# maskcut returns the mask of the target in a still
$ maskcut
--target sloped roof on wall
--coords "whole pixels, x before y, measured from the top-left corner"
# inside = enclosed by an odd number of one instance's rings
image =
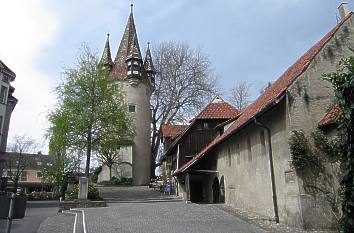
[[[162,125],[161,127],[163,135],[163,137],[169,137],[173,138],[181,134],[188,126],[189,125]]]
[[[247,124],[252,121],[254,117],[263,112],[273,104],[277,104],[278,100],[282,97],[289,86],[303,73],[304,73],[311,63],[312,61],[321,50],[330,40],[335,34],[338,30],[353,14],[353,12],[351,12],[317,43],[304,54],[292,65],[270,86],[250,105],[245,109],[237,120],[220,136],[216,138],[203,150],[191,160],[174,173],[175,176],[185,171],[192,165],[203,157],[215,146],[220,143]]]
[[[327,112],[319,123],[319,127],[322,127],[335,123],[333,122],[337,115],[341,113],[339,113],[340,110],[338,105],[333,106],[328,112]]]

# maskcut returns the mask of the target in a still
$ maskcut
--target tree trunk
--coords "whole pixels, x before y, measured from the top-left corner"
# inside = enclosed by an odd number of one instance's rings
[[[87,143],[86,160],[86,165],[85,174],[87,178],[89,178],[90,168],[90,162],[91,152],[92,140],[91,129],[89,129],[87,137]]]
[[[108,166],[109,170],[109,181],[111,181],[112,177],[112,166]]]

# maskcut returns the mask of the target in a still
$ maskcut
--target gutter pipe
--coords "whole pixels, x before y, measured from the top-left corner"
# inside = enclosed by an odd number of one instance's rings
[[[277,202],[276,185],[275,181],[274,168],[272,151],[271,132],[270,128],[260,122],[257,121],[256,117],[254,117],[254,123],[267,131],[269,146],[268,145],[269,154],[270,172],[271,178],[272,194],[273,204],[275,219],[276,223],[280,223],[279,222],[278,206]]]

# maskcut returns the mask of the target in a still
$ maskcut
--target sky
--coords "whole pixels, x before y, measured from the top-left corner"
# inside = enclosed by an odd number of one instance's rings
[[[151,42],[153,47],[164,41],[179,41],[188,43],[192,48],[200,48],[209,58],[215,73],[219,78],[217,84],[221,90],[225,99],[230,88],[239,81],[246,80],[251,84],[252,98],[256,98],[263,87],[270,81],[275,80],[306,51],[336,25],[338,12],[337,8],[341,2],[336,0],[257,0],[250,1],[232,0],[140,0],[131,1],[121,0],[87,0],[83,1],[61,0],[0,0],[0,20],[1,24],[0,43],[0,59],[16,73],[16,79],[12,84],[16,89],[14,95],[19,101],[12,115],[8,142],[15,135],[26,134],[39,142],[41,151],[47,152],[47,144],[43,137],[49,125],[46,119],[49,110],[56,102],[53,89],[63,81],[62,72],[64,68],[72,67],[82,45],[86,44],[100,55],[108,32],[110,36],[112,53],[114,57],[130,12],[130,4],[134,3],[134,15],[140,46],[144,54],[147,42]],[[347,0],[350,9],[354,10],[354,0]]]

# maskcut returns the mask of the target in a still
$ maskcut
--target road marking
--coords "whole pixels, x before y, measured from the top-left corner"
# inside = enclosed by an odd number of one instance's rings
[[[73,233],[76,233],[76,227],[77,217],[77,213],[75,213],[75,218],[74,222]]]
[[[75,212],[67,211],[62,211],[62,213],[67,214],[75,215],[74,224],[73,229],[73,233],[76,233],[76,229],[77,217],[78,216],[77,212],[73,213]]]
[[[87,233],[86,228],[86,224],[84,210],[81,210],[82,214],[83,226],[84,233]]]

